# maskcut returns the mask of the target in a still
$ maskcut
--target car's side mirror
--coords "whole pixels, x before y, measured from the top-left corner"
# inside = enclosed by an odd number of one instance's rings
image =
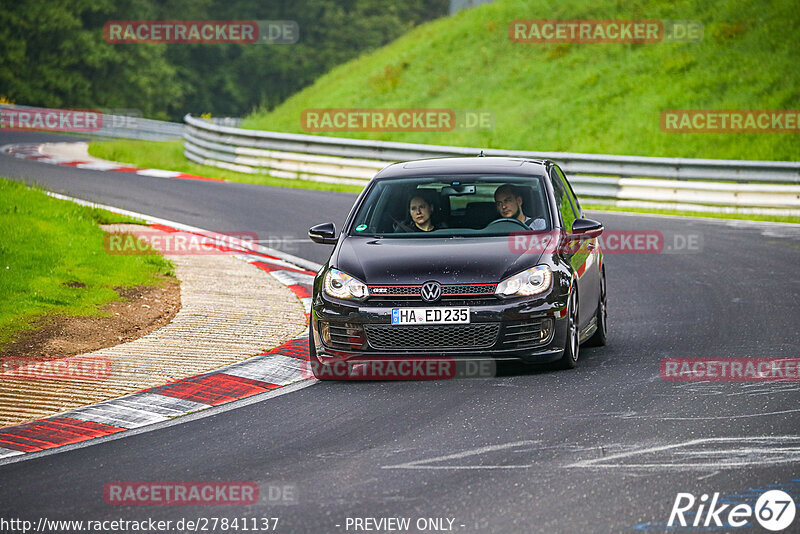
[[[588,237],[598,237],[603,233],[604,229],[603,224],[595,220],[584,218],[579,218],[573,221],[572,230],[572,234]]]
[[[308,230],[308,235],[311,240],[317,243],[324,244],[336,244],[337,240],[335,236],[335,223],[329,222],[316,225],[312,227]]]

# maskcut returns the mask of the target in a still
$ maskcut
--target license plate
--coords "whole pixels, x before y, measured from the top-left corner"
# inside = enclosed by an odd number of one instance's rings
[[[470,322],[470,313],[468,307],[454,307],[452,308],[393,308],[391,324],[396,325],[421,324],[465,324]]]

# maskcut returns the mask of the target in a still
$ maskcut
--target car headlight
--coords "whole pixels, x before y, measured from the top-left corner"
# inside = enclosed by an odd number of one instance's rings
[[[496,289],[495,294],[501,296],[529,296],[539,294],[550,288],[552,281],[552,271],[547,265],[539,265],[514,275],[500,282]]]
[[[353,277],[341,271],[331,268],[326,272],[323,285],[325,294],[335,298],[353,300],[364,300],[368,295],[368,290],[366,285]]]

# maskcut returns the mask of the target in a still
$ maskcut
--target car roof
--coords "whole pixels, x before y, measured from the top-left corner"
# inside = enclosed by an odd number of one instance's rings
[[[499,157],[446,157],[440,158],[425,159],[394,163],[388,166],[379,172],[374,179],[386,179],[447,174],[519,174],[539,176],[546,173],[546,166],[551,163],[547,160],[541,160],[521,158]]]

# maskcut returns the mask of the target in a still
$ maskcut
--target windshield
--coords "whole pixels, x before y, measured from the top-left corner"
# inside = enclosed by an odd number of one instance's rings
[[[391,237],[435,237],[508,235],[513,232],[550,230],[550,216],[542,177],[494,176],[465,177],[440,176],[377,181],[360,207],[349,232],[350,236]]]

